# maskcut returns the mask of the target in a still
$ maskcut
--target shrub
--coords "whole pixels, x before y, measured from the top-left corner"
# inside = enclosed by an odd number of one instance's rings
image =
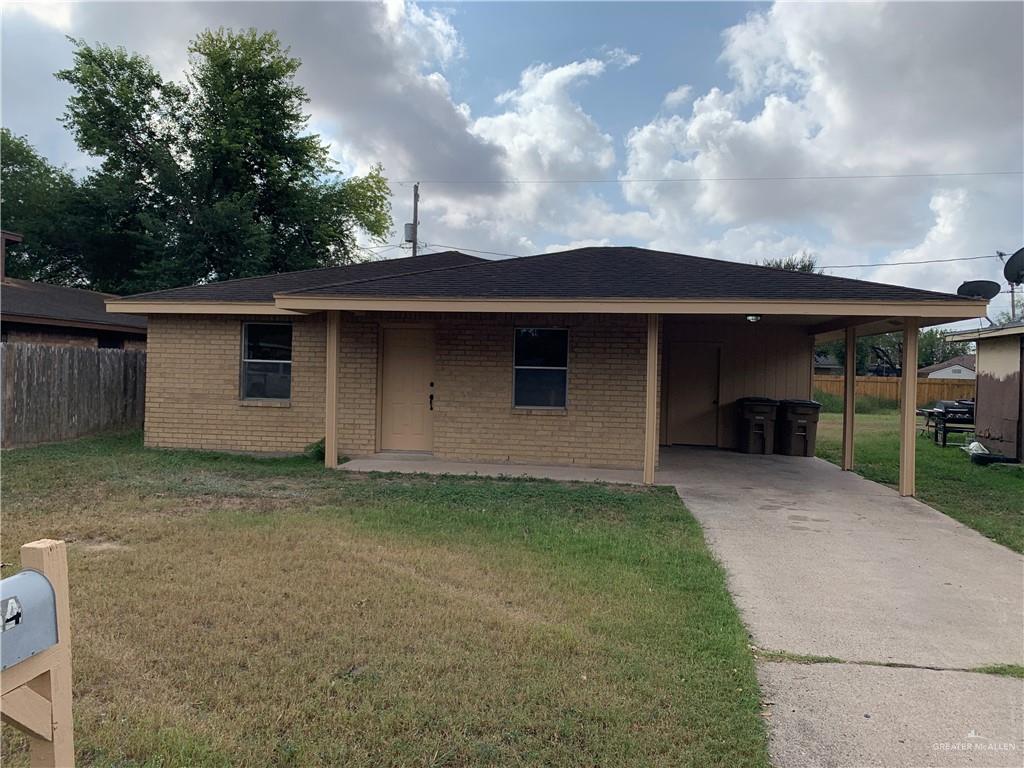
[[[322,463],[325,458],[325,438],[321,438],[320,440],[306,446],[303,454]]]

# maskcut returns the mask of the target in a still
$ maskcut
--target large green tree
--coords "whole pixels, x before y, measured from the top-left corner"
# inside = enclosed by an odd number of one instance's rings
[[[65,169],[55,167],[39,154],[25,137],[17,136],[4,127],[0,132],[0,217],[3,229],[23,234],[24,243],[8,245],[5,271],[12,276],[68,284],[85,280],[80,265],[82,221],[79,190],[72,175]]]
[[[65,171],[55,173],[73,189],[75,215],[89,223],[78,236],[75,277],[101,290],[128,293],[184,284],[359,261],[358,236],[384,239],[392,228],[388,186],[379,166],[362,177],[342,178],[329,157],[327,144],[308,129],[307,94],[295,80],[301,61],[289,55],[274,33],[222,30],[202,32],[190,45],[185,82],[166,82],[146,58],[121,49],[76,40],[73,66],[56,74],[73,88],[63,120],[80,148],[101,161],[78,185]],[[35,261],[45,262],[48,256],[40,251]],[[39,241],[28,235],[26,247]],[[5,161],[4,184],[10,179]],[[57,271],[37,273],[58,277]]]

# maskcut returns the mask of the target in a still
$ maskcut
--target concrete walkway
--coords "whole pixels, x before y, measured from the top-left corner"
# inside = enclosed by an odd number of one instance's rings
[[[817,459],[747,456],[715,450],[675,449],[663,452],[659,482],[671,482],[703,526],[710,546],[728,572],[731,590],[757,647],[767,650],[838,658],[845,661],[907,664],[922,668],[907,669],[851,664],[759,663],[759,675],[767,702],[773,760],[780,766],[1024,766],[1024,681],[955,670],[1000,663],[1024,664],[1024,558],[916,501]]]

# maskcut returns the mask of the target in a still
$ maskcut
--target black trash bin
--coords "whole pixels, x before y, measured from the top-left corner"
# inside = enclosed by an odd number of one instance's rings
[[[787,399],[779,402],[776,429],[776,452],[783,455],[811,457],[815,455],[816,434],[821,404],[812,400]]]
[[[763,397],[744,397],[737,400],[739,429],[738,442],[738,451],[750,454],[773,454],[776,413],[778,401]]]

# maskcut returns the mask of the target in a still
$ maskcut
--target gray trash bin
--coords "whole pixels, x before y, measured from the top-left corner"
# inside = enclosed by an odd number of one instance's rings
[[[815,455],[816,434],[821,404],[812,400],[786,399],[779,402],[776,423],[776,452],[783,455],[811,457]]]
[[[773,454],[776,413],[778,401],[764,397],[744,397],[737,400],[739,429],[738,440],[738,451],[750,454]]]

